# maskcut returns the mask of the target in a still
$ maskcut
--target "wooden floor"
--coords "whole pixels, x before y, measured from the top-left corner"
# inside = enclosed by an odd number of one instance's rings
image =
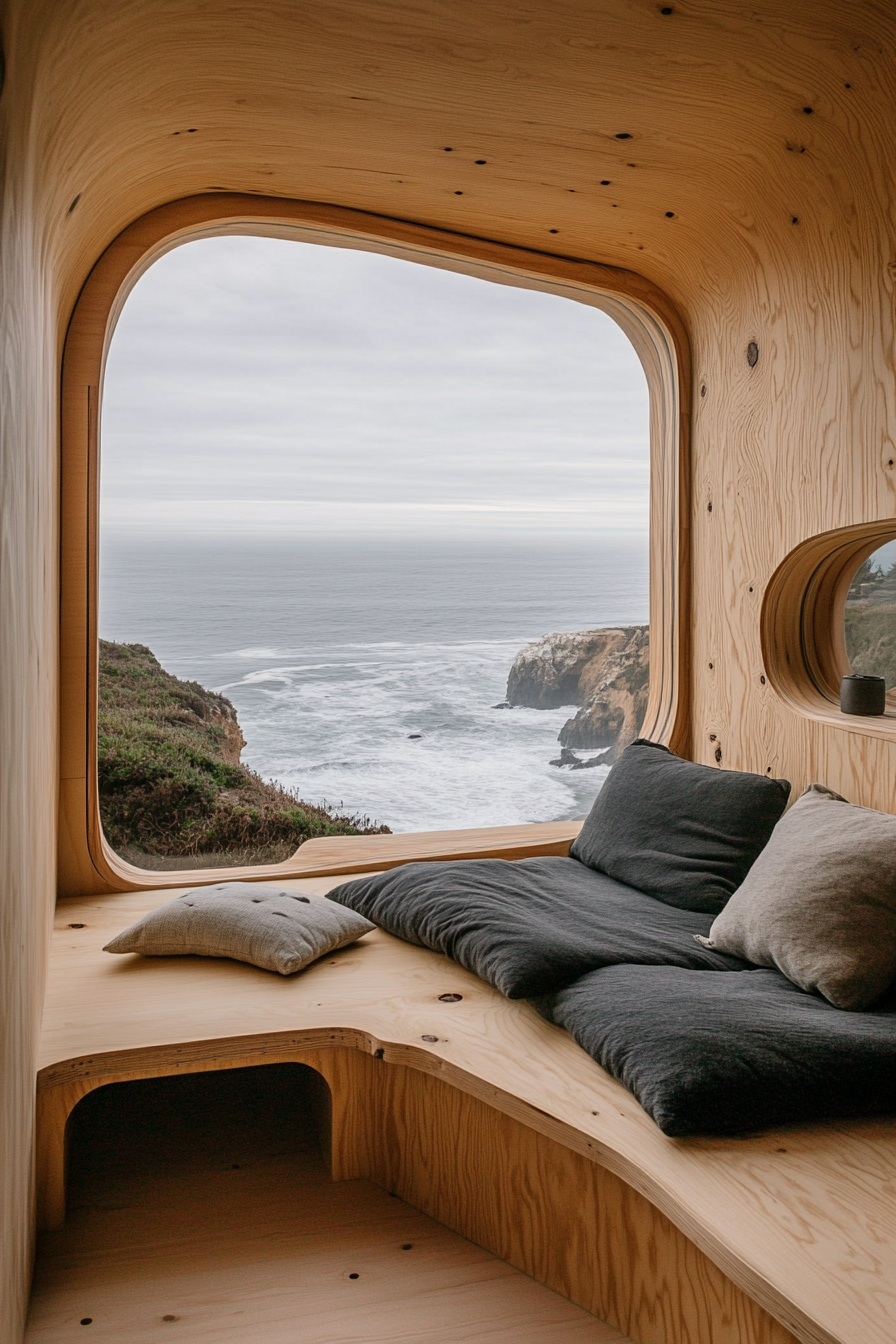
[[[624,1337],[598,1319],[366,1180],[332,1183],[324,1169],[305,1091],[309,1071],[298,1064],[270,1066],[112,1085],[90,1094],[73,1116],[70,1207],[66,1228],[41,1238],[26,1343],[100,1340],[128,1344],[160,1339],[249,1344],[386,1344],[622,1344]]]

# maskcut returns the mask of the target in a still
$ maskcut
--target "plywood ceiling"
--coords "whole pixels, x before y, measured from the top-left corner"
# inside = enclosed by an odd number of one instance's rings
[[[892,130],[880,35],[894,25],[887,5],[826,3],[803,7],[762,0],[748,9],[734,0],[688,0],[668,6],[629,0],[543,5],[463,2],[403,4],[383,0],[243,3],[44,1],[19,17],[55,47],[52,73],[39,98],[40,135],[51,155],[46,182],[60,211],[79,198],[70,220],[73,234],[101,223],[107,240],[134,216],[168,199],[220,188],[333,202],[535,248],[635,267],[673,291],[681,288],[681,264],[699,265],[708,285],[723,287],[734,249],[764,259],[836,230],[860,205],[843,164],[876,154]]]

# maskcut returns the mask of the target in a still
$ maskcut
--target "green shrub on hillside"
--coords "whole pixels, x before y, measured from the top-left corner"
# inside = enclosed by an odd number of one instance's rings
[[[888,688],[896,687],[896,603],[848,603],[845,610],[845,634],[846,646],[852,670],[864,674],[884,677]]]
[[[120,855],[144,866],[169,868],[269,862],[285,860],[306,840],[322,836],[389,833],[389,827],[373,825],[371,819],[336,815],[329,809],[308,804],[290,792],[265,781],[238,761],[244,742],[232,702],[194,682],[181,681],[164,670],[147,646],[99,641],[98,767],[100,810],[107,841]]]

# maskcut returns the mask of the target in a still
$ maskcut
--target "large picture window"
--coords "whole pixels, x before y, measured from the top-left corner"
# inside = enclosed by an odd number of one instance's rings
[[[166,206],[132,226],[99,260],[74,311],[63,372],[62,891],[172,885],[184,871],[306,872],[302,841],[368,832],[451,831],[572,818],[586,811],[614,754],[639,727],[674,746],[687,738],[678,698],[687,623],[682,621],[685,346],[674,310],[640,277],[315,206],[208,196]]]
[[[568,299],[361,251],[267,238],[227,236],[188,243],[160,259],[134,287],[117,323],[106,365],[101,422],[98,764],[100,811],[106,838],[122,858],[147,869],[169,869],[283,862],[307,839],[327,835],[564,820],[586,813],[614,755],[641,727],[648,691],[649,414],[645,373],[627,337],[604,312]]]

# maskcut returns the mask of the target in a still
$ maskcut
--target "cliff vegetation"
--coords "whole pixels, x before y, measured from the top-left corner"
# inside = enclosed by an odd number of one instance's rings
[[[845,611],[845,642],[852,670],[859,673],[884,677],[888,688],[896,687],[896,564],[885,571],[873,562],[873,557],[863,564],[854,578],[848,594]]]
[[[244,740],[232,702],[194,682],[182,681],[165,671],[147,646],[99,641],[98,767],[100,811],[106,838],[116,853],[137,865],[157,870],[285,861],[304,841],[322,836],[388,833],[390,829],[360,817],[338,815],[326,807],[314,806],[262,778],[239,761]]]

